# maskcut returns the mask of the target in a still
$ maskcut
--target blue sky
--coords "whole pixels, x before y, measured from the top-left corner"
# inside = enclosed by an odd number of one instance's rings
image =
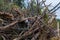
[[[46,0],[46,4],[48,5],[48,4],[52,3],[50,9],[51,9],[60,2],[60,0]],[[60,19],[60,9],[55,12],[57,16],[57,17],[55,18]],[[24,1],[27,2],[29,0]],[[59,4],[59,6],[60,6],[60,5]]]
[[[46,4],[48,5],[50,3],[52,3],[51,9],[52,8],[57,4],[60,2],[60,0],[46,0]],[[57,16],[57,17],[55,18],[60,19],[60,9],[55,12]],[[60,6],[60,5],[59,4],[59,6]]]

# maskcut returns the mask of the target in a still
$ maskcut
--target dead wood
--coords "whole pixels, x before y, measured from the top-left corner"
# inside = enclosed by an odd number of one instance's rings
[[[47,10],[45,10],[42,15],[31,17],[26,17],[26,19],[23,12],[21,12],[21,10],[13,8],[11,13],[4,12],[0,12],[0,16],[1,20],[0,21],[1,21],[1,25],[2,25],[4,26],[0,26],[0,34],[2,34],[3,39],[5,40],[5,37],[7,37],[7,39],[6,40],[50,40],[50,38],[55,36],[57,34],[54,32],[54,28],[53,28],[45,22],[44,17],[45,14],[43,14],[47,12],[44,12]],[[54,15],[50,14],[47,15],[49,16],[47,17],[52,16],[52,18],[46,21],[48,21],[49,24],[51,22],[52,24],[52,22],[55,17]],[[5,33],[5,36],[3,36],[4,35]],[[13,13],[13,11],[14,11],[14,12]],[[5,18],[4,19],[4,17],[5,17]]]

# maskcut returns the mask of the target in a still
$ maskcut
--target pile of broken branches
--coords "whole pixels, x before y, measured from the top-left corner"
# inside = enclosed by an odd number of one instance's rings
[[[15,13],[11,12],[13,13],[1,12],[0,13],[0,34],[1,40],[50,40],[50,38],[55,36],[56,34],[53,28],[49,25],[48,25],[45,23],[43,17],[44,19],[44,15],[40,15],[38,16],[25,18],[23,14],[18,10],[14,10]],[[53,18],[49,20],[55,19]],[[48,22],[49,22],[49,21],[48,20]]]

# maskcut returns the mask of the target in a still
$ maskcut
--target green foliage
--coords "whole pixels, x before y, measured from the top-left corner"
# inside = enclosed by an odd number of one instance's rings
[[[0,11],[6,11],[4,10],[8,9],[9,5],[6,5],[4,1],[5,0],[0,0]]]
[[[4,5],[4,1],[2,0],[0,0],[0,11],[3,9]]]
[[[26,6],[24,4],[24,0],[14,0],[14,3],[22,8],[22,7]]]
[[[57,19],[57,23],[58,21],[60,26],[60,19]]]
[[[60,19],[57,19],[58,22],[60,22]]]
[[[13,6],[18,7],[22,7],[20,8],[24,7],[24,0],[13,0],[13,3],[9,2],[6,0],[0,0],[0,11],[9,11]]]
[[[13,4],[8,5],[10,4],[2,6],[1,5],[0,11],[8,11],[15,5]],[[13,5],[13,6],[12,7],[12,5]]]

